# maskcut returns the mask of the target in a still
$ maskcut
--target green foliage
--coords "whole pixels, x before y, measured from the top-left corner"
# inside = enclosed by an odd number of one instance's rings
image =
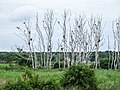
[[[114,67],[113,64],[111,68],[112,60],[109,61],[108,58],[104,58],[100,60],[100,65],[101,69],[112,69],[110,68],[114,69]]]
[[[16,55],[16,61],[18,65],[31,67],[32,62],[30,61],[32,60],[28,60],[29,56],[29,54],[25,52],[23,52],[21,53],[19,54],[21,55],[17,54]]]
[[[100,68],[100,69],[109,69],[111,67],[110,65],[111,65],[111,61],[110,61],[110,64],[109,64],[109,61],[108,58],[102,58],[102,59],[100,59],[100,67],[99,67],[99,64],[98,64],[98,68]],[[94,63],[91,63],[90,67],[94,69],[95,68],[95,62]],[[109,65],[108,64],[109,64]],[[109,66],[109,67],[108,67]]]
[[[120,90],[120,71],[114,70],[95,70],[95,76],[97,80],[97,83],[96,81],[97,87],[101,90]],[[60,68],[62,69],[41,69],[35,70],[31,69],[29,70],[32,74],[33,78],[34,77],[38,75],[40,76],[39,79],[40,85],[43,81],[43,83],[46,83],[50,81],[55,85],[57,89],[55,90],[59,90],[58,86],[59,87],[62,89],[60,90],[66,90],[66,87],[65,89],[60,86],[61,83],[62,82],[60,82],[63,77],[64,73],[69,69],[64,69]],[[6,90],[2,88],[6,83],[7,82],[9,81],[10,85],[11,84],[17,83],[16,82],[21,80],[23,78],[24,72],[20,70],[16,71],[17,70],[13,70],[11,73],[11,70],[7,70],[7,71],[2,69],[2,71],[0,68],[0,90]],[[72,86],[68,89],[71,90],[76,90],[79,88],[76,86],[77,87],[73,86]],[[7,64],[6,66],[6,64],[1,66],[1,63],[0,65],[1,67],[10,66]],[[21,78],[19,77],[22,76]],[[32,79],[31,81],[33,82]],[[40,90],[39,88],[38,90]],[[82,90],[84,90],[83,88]]]
[[[82,90],[80,89],[85,90],[97,90],[96,79],[94,74],[94,70],[90,69],[88,66],[84,65],[79,65],[77,66],[73,65],[73,67],[72,65],[66,73],[65,73],[63,78],[61,82],[62,82],[62,86],[66,88],[68,87],[69,89],[72,85],[72,87],[80,88],[78,89]]]
[[[54,70],[55,69],[59,68],[59,62],[55,62],[53,66]],[[64,66],[64,62],[62,62],[64,61],[60,62],[60,68],[63,68]],[[67,65],[66,66],[67,68]]]
[[[96,70],[95,73],[97,80],[97,85],[99,89],[100,87],[100,90],[120,90],[120,72],[113,70]]]
[[[30,70],[26,70],[26,72],[22,75],[23,76],[16,81],[17,82],[11,83],[8,82],[4,88],[2,89],[7,90],[59,90],[59,86],[58,88],[57,85],[53,82],[55,81],[50,80],[52,81],[44,81],[40,80],[39,75],[33,75]]]
[[[0,52],[0,63],[6,63],[11,64],[11,63],[16,61],[15,53],[13,52]]]
[[[0,70],[13,71],[25,71],[28,67],[26,65],[26,67],[15,64],[0,64]]]
[[[100,60],[100,67],[103,69],[108,69],[108,65],[109,61],[106,57],[105,59]]]

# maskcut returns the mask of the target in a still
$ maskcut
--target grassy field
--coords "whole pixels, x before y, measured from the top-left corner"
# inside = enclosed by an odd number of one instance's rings
[[[97,79],[97,83],[98,87],[102,90],[120,90],[120,71],[108,70],[95,70],[95,75]],[[38,70],[31,70],[31,72],[39,75],[40,77],[40,79],[45,80],[49,80],[51,79],[56,81],[56,83],[60,83],[59,82],[63,75],[65,71],[63,71],[65,70],[61,71],[57,69],[51,69],[53,70],[45,69],[42,69]],[[6,82],[10,80],[11,82],[17,80],[17,78],[21,77],[21,75],[25,72],[21,71],[13,71],[7,70],[9,71],[4,70],[0,70],[0,86],[4,85]]]
[[[97,79],[97,83],[98,87],[102,90],[120,90],[120,71],[106,70],[96,70],[95,73]]]

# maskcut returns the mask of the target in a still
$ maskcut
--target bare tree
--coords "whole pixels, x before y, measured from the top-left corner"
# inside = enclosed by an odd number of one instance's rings
[[[111,58],[110,51],[110,44],[109,35],[108,38],[108,69],[110,69]]]
[[[117,67],[119,70],[120,66],[120,18],[116,19],[116,21],[113,25],[113,31],[114,37],[116,41],[117,45],[117,57],[114,61],[114,67],[116,71]],[[115,27],[115,28],[114,29],[114,27]]]
[[[65,69],[65,65],[68,64],[68,68],[69,66],[69,60],[67,60],[67,47],[68,49],[67,41],[67,33],[68,29],[67,31],[67,26],[69,23],[68,22],[70,18],[70,12],[66,10],[65,9],[63,16],[63,23],[60,23],[58,20],[58,23],[62,29],[63,31],[63,37],[62,35],[63,40],[62,38],[63,46],[62,50],[64,54],[64,67]],[[67,62],[68,63],[66,63],[66,62]]]
[[[58,64],[59,70],[61,66],[60,65],[61,64],[61,43],[59,42],[59,38],[57,43],[58,46],[57,46],[56,52],[52,55],[55,56],[56,60],[54,61],[53,66],[57,63]],[[55,55],[56,55],[56,56]]]
[[[112,70],[112,65],[116,71],[117,68],[116,67],[116,59],[117,61],[116,56],[116,46],[117,48],[116,43],[116,33],[114,29],[114,22],[112,22],[112,27],[114,38],[114,44],[113,48],[112,59],[111,68]]]
[[[40,47],[40,50],[42,50],[42,51],[40,51],[41,52],[41,60],[43,60],[43,62],[41,61],[44,68],[46,64],[46,60],[45,60],[45,43],[44,43],[44,38],[43,38],[43,35],[40,29],[40,27],[39,27],[38,12],[36,16],[36,30],[38,34],[38,38],[39,38],[39,47]],[[42,51],[43,51],[43,55],[42,55]],[[42,44],[42,47],[41,47],[41,44]],[[42,49],[43,49],[43,50]],[[43,57],[42,57],[43,56]]]
[[[34,43],[31,31],[31,27],[30,22],[31,21],[27,20],[24,22],[23,23],[25,26],[25,30],[23,30],[19,27],[16,28],[21,32],[19,33],[23,36],[17,35],[18,36],[23,40],[25,41],[27,48],[28,46],[29,54],[29,58],[28,59],[32,61],[32,68],[35,68],[36,66],[35,67],[36,63],[35,65],[36,61],[36,58],[37,60],[36,55],[34,49],[33,41]]]
[[[46,64],[47,68],[49,66],[51,68],[52,52],[52,40],[54,28],[55,25],[54,16],[53,10],[47,10],[47,11],[44,15],[43,28],[45,29],[47,37],[47,64],[46,62],[47,66]]]
[[[91,17],[91,18],[89,22],[89,26],[92,32],[94,38],[93,38],[95,42],[95,68],[96,70],[98,68],[98,64],[100,67],[100,63],[98,59],[99,56],[98,51],[99,53],[99,49],[102,44],[100,44],[103,39],[103,32],[102,23],[102,19],[99,15],[99,17]]]
[[[57,42],[58,46],[58,51],[57,49],[58,53],[58,58],[59,68],[60,70],[61,64],[61,47],[62,49],[61,44],[59,41],[59,38],[58,40],[58,44]]]
[[[87,28],[86,30],[86,25],[85,27],[87,20],[87,19],[85,15],[80,15],[80,16],[75,18],[75,26],[74,27],[75,31],[74,29],[75,33],[75,38],[76,42],[75,40],[76,44],[76,50],[79,52],[77,56],[78,57],[80,58],[77,58],[78,60],[76,60],[77,62],[76,61],[76,65],[78,61],[79,60],[79,62],[82,62],[83,61],[87,63],[90,59],[90,57],[92,53],[93,49],[94,51],[93,38],[93,32],[91,28],[89,32]]]
[[[81,57],[82,49],[82,38],[83,32],[82,34],[84,27],[85,23],[82,17],[80,15],[78,19],[76,16],[75,21],[74,31],[75,33],[75,38],[77,46],[76,45],[78,53],[76,61],[76,63],[77,65],[77,62],[81,62],[82,58],[81,59],[82,55]]]
[[[71,54],[72,56],[70,65],[73,65],[75,62],[75,50],[76,46],[75,37],[73,36],[75,36],[73,31],[70,30],[69,37],[69,44],[71,52]]]

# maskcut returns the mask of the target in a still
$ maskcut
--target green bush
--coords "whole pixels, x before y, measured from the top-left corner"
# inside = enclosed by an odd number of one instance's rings
[[[109,63],[108,59],[102,59],[104,60],[100,60],[100,67],[103,69],[108,69],[108,61]]]
[[[111,67],[110,64],[108,68],[109,60],[107,58],[103,58],[101,59],[100,60],[100,64],[97,64],[98,68],[103,69],[109,69]],[[92,68],[95,68],[95,63],[93,63],[89,66]],[[110,62],[111,64],[111,61]],[[100,66],[99,67],[99,65],[100,65]]]
[[[52,67],[54,69],[55,69],[59,68],[59,62],[58,61],[54,63]],[[64,62],[62,60],[60,63],[60,68],[65,68],[64,67]],[[65,67],[68,67],[67,63],[66,65],[65,63]]]
[[[111,68],[111,66],[112,60],[109,61],[107,58],[104,58],[100,60],[100,67],[103,69],[110,69],[110,68],[114,69],[113,65]]]
[[[57,63],[54,63],[53,68],[54,69],[55,69],[59,68],[59,62],[55,62]],[[60,68],[61,68],[65,67],[63,65],[65,64],[62,62],[60,62]]]
[[[26,74],[23,74],[21,78],[19,78],[16,82],[12,83],[8,82],[3,89],[4,90],[59,90],[59,86],[58,88],[57,85],[53,82],[55,81],[50,80],[52,81],[44,81],[40,80],[39,76],[37,75],[32,74],[30,70],[28,70],[24,73]]]
[[[70,67],[68,71],[65,72],[67,73],[65,73],[63,78],[61,82],[63,87],[66,88],[70,88],[75,87],[76,89],[74,90],[97,90],[96,79],[94,74],[94,70],[90,69],[88,66],[84,65],[80,65],[76,66],[74,65]]]

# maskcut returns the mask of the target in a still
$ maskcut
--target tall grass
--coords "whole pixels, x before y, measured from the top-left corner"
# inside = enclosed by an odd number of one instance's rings
[[[100,90],[120,90],[120,71],[108,70],[95,70],[95,75],[97,79],[97,85]],[[40,79],[48,81],[51,80],[53,80],[57,83],[59,83],[65,71],[63,70],[59,71],[61,70],[55,69],[39,69],[37,70],[31,70],[31,72],[32,72],[39,75],[40,77]],[[0,86],[4,85],[6,82],[10,80],[11,82],[15,82],[13,81],[17,80],[17,78],[21,77],[24,72],[22,71],[16,71],[12,70],[14,71],[7,70],[7,71],[2,69],[1,71],[0,69]]]
[[[120,71],[108,70],[96,70],[95,72],[97,80],[97,84],[100,89],[103,90],[120,90]]]

